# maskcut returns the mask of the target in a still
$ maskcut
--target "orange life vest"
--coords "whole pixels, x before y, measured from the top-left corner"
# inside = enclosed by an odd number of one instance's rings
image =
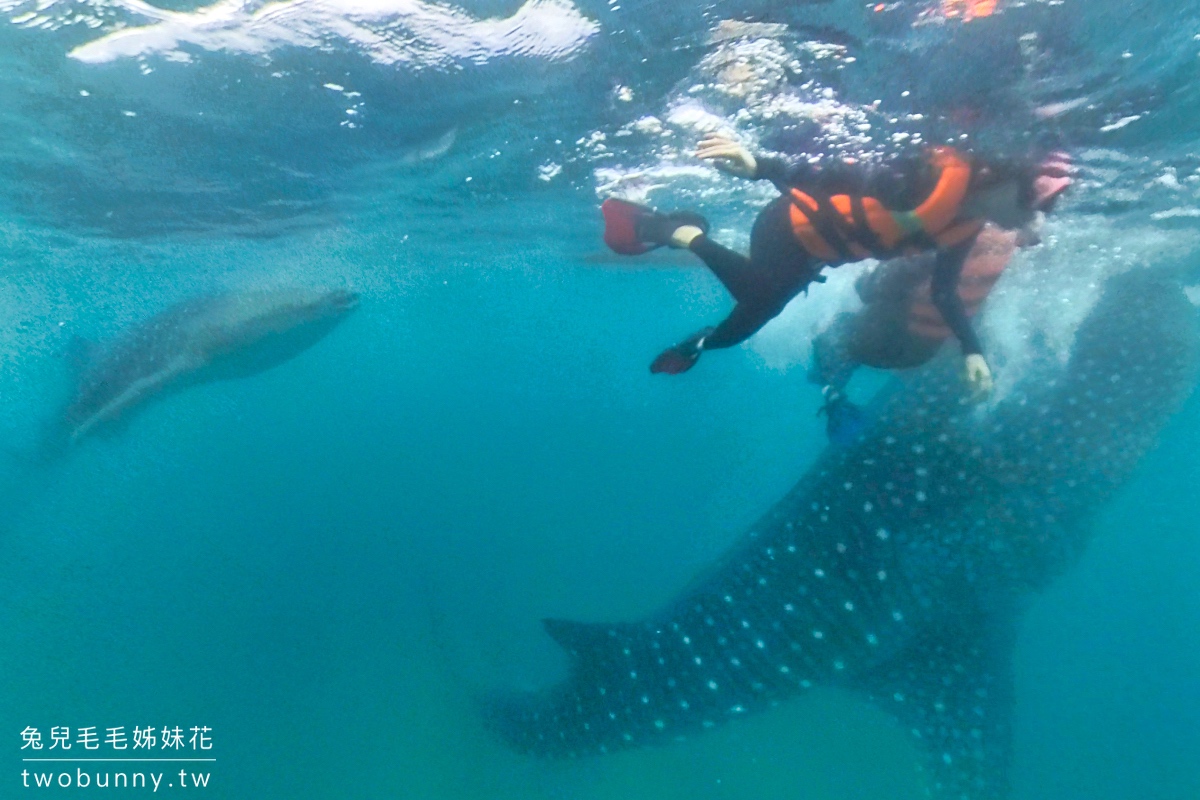
[[[976,314],[1008,264],[1016,247],[1018,234],[1014,231],[1005,231],[989,225],[981,231],[964,262],[957,288],[966,315],[970,317]],[[953,335],[931,298],[931,279],[927,279],[913,290],[908,325],[911,334],[933,341],[945,341]]]
[[[911,212],[890,211],[876,198],[841,194],[823,197],[792,188],[790,215],[792,230],[797,239],[811,255],[834,266],[871,257],[882,259],[951,247],[973,238],[983,226],[983,220],[958,220],[959,211],[966,194],[971,174],[970,164],[951,147],[934,148],[932,163],[938,171],[937,183],[927,199]]]
[[[991,16],[996,10],[996,0],[943,0],[941,4],[942,15],[946,18],[961,18],[965,21]]]

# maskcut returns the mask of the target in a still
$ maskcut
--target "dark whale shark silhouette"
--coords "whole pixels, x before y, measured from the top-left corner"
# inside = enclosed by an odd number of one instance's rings
[[[341,289],[289,287],[276,289],[233,292],[200,297],[181,302],[146,320],[106,345],[92,345],[78,355],[82,365],[73,396],[47,438],[46,451],[56,452],[98,430],[112,430],[152,399],[199,383],[254,375],[286,361],[315,344],[357,307],[358,294]]]
[[[1013,707],[1012,655],[1019,616],[1030,596],[1076,562],[1088,542],[1090,517],[1125,481],[1194,384],[1198,355],[1195,312],[1178,283],[1143,271],[1114,278],[1077,334],[1068,365],[1049,362],[1032,371],[986,415],[964,404],[953,358],[943,359],[900,382],[875,404],[873,425],[852,447],[829,448],[792,491],[758,522],[710,573],[661,612],[641,622],[606,624],[545,620],[546,630],[572,657],[568,680],[541,693],[503,699],[489,708],[489,723],[516,748],[535,755],[571,757],[671,741],[769,707],[817,685],[835,686],[863,693],[899,719],[928,751],[930,791],[938,798],[1004,798],[1008,793]]]

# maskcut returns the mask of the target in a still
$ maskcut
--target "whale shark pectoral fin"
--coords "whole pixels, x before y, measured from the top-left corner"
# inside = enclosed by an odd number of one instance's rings
[[[131,382],[107,402],[76,424],[69,434],[68,441],[73,444],[86,435],[99,425],[111,423],[119,418],[128,409],[136,407],[148,398],[161,392],[172,383],[189,373],[196,371],[203,363],[202,359],[189,352],[178,355],[162,368],[152,373]]]
[[[77,371],[81,372],[97,358],[103,347],[98,343],[75,334],[69,340],[62,354],[63,358]]]
[[[918,637],[902,654],[866,676],[862,686],[879,706],[895,715],[928,752],[931,788],[934,797],[969,798],[973,800],[1001,800],[1008,796],[1008,769],[1012,756],[1014,689],[1012,659],[1016,637],[1016,613],[994,614],[972,611]]]
[[[580,622],[558,619],[543,619],[542,624],[547,633],[557,643],[565,649],[575,663],[583,662],[587,663],[593,661],[595,656],[600,656],[615,647],[614,638],[617,634],[616,630],[619,626]]]

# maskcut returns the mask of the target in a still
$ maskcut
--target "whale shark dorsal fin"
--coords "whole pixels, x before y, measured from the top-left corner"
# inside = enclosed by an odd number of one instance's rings
[[[82,370],[94,362],[103,348],[98,342],[74,334],[68,342],[63,355],[70,365],[78,370]]]

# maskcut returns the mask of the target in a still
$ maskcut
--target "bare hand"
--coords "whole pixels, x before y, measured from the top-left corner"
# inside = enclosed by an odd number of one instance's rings
[[[991,392],[993,388],[993,380],[989,366],[983,356],[979,354],[972,354],[965,357],[965,379],[971,392],[973,402],[983,401]]]
[[[744,178],[754,178],[757,170],[757,162],[753,155],[739,143],[732,139],[719,134],[708,134],[698,144],[696,154],[698,158],[713,161],[715,167],[727,173]]]

